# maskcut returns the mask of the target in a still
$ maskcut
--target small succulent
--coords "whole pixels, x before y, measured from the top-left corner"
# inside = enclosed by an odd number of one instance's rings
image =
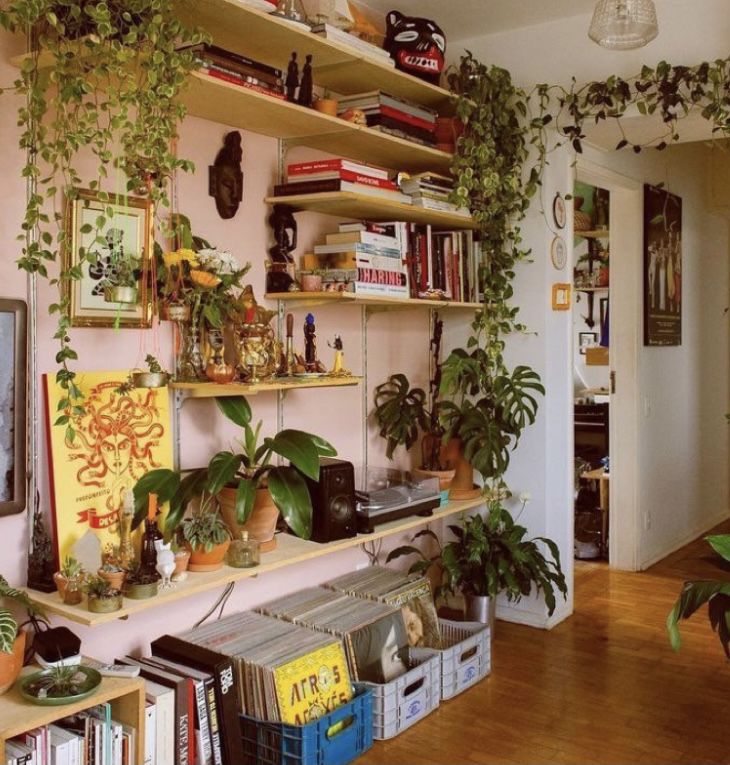
[[[84,572],[83,566],[80,563],[74,556],[66,556],[61,567],[60,572],[67,580],[72,580],[80,577]]]
[[[183,534],[185,539],[193,549],[203,548],[206,552],[210,552],[214,547],[227,541],[231,538],[230,532],[219,513],[216,505],[215,509],[202,508],[183,520],[182,524]]]
[[[51,698],[63,698],[77,695],[82,691],[88,677],[76,666],[58,665],[50,668],[37,680],[27,686],[27,691],[38,699]]]
[[[151,354],[147,354],[145,361],[148,367],[150,373],[155,374],[165,374],[166,372],[159,362],[156,357]]]
[[[118,590],[113,587],[106,579],[98,576],[93,576],[88,579],[85,586],[86,591],[89,598],[104,599],[115,597],[120,594]]]

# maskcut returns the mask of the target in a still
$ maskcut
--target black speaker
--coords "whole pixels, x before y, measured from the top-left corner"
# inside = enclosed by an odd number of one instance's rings
[[[320,458],[320,472],[319,483],[302,474],[308,486],[313,508],[312,541],[327,542],[357,536],[354,470],[352,463],[332,458]]]

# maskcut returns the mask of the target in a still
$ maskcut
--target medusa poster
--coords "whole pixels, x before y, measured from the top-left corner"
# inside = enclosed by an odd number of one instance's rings
[[[167,388],[118,390],[127,377],[126,372],[77,372],[76,382],[84,397],[83,414],[74,415],[71,421],[76,434],[72,441],[67,439],[65,427],[53,426],[59,402],[66,394],[51,375],[44,375],[47,409],[47,424],[50,455],[50,473],[57,555],[60,562],[72,552],[73,545],[89,531],[98,537],[102,549],[119,543],[119,515],[125,494],[148,470],[172,467],[172,440],[170,430],[169,392]]]

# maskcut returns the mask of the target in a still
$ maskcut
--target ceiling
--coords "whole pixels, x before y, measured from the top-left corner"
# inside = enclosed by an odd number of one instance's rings
[[[591,13],[597,0],[362,0],[363,3],[382,17],[391,10],[396,9],[405,14],[429,18],[437,22],[443,29],[449,41],[471,38],[520,27],[535,25],[562,18]]]

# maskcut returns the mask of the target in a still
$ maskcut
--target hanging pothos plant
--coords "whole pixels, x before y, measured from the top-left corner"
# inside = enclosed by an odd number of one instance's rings
[[[22,227],[23,251],[17,265],[23,270],[47,278],[59,288],[60,298],[48,310],[59,317],[55,337],[61,346],[55,358],[60,366],[55,379],[66,393],[59,405],[57,424],[66,427],[68,440],[75,438],[70,416],[83,413],[83,399],[70,364],[78,358],[70,341],[69,295],[74,281],[82,279],[82,262],[95,263],[98,257],[93,246],[79,251],[79,265],[63,268],[63,253],[71,246],[72,232],[67,228],[65,210],[82,185],[96,192],[102,202],[109,201],[106,195],[120,184],[130,193],[150,198],[157,209],[169,205],[168,182],[175,170],[191,171],[193,163],[177,157],[174,147],[185,109],[178,96],[195,64],[192,52],[176,50],[182,45],[199,43],[207,39],[200,30],[189,29],[177,20],[173,0],[12,0],[0,4],[0,26],[11,31],[31,35],[34,51],[23,60],[19,77],[10,90],[26,98],[18,116],[23,130],[19,143],[28,158],[22,174],[33,183]],[[100,235],[113,211],[110,205],[95,221],[95,227],[85,226],[80,233],[96,235],[92,244],[105,245]],[[95,166],[89,171],[88,159],[93,155]]]

